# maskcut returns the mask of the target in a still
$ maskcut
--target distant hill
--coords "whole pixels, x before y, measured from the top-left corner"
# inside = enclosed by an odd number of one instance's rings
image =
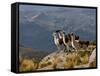
[[[19,50],[19,56],[21,56],[23,58],[28,57],[26,58],[32,59],[33,58],[38,61],[39,61],[44,57],[49,54],[49,52],[41,51],[34,50],[30,48],[20,47]]]
[[[64,8],[59,7],[57,8],[43,7],[29,6],[29,10],[27,6],[27,9],[23,7],[22,9],[24,10],[20,10],[20,44],[22,44],[26,47],[36,48],[37,49],[45,51],[47,50],[49,51],[53,50],[57,50],[55,45],[54,44],[53,40],[52,33],[53,32],[56,30],[60,29],[66,31],[66,33],[73,32],[80,36],[80,39],[85,40],[96,40],[96,14],[95,9],[91,9],[85,8],[87,9],[81,8],[66,8],[68,7]],[[39,9],[36,9],[37,8]]]

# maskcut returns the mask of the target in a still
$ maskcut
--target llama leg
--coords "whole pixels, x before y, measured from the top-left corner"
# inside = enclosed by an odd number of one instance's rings
[[[69,51],[70,50],[68,45],[66,43],[64,50],[64,52]]]
[[[58,51],[60,51],[60,46],[58,44],[57,47]]]
[[[64,53],[66,50],[66,45],[64,45]]]
[[[70,49],[68,45],[66,45],[67,49],[68,53]]]

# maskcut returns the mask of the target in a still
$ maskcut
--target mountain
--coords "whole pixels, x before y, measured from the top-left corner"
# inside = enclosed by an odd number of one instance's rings
[[[28,23],[23,23],[21,27],[20,25],[21,30],[20,28],[20,44],[24,45],[26,47],[30,47],[34,49],[43,50],[45,51],[50,50],[48,51],[56,49],[55,44],[54,46],[52,34],[53,31],[49,31],[45,29],[42,27],[41,27],[37,24],[33,22],[30,23],[26,22]]]
[[[53,40],[52,33],[53,32],[60,29],[61,30],[67,31],[66,32],[66,34],[72,32],[77,33],[75,34],[80,36],[80,39],[85,40],[96,40],[96,14],[95,9],[83,8],[75,8],[59,7],[51,7],[47,6],[49,7],[37,6],[27,6],[27,9],[26,6],[22,6],[20,12],[20,24],[19,28],[20,26],[19,32],[20,30],[20,44],[25,45],[23,46],[28,47],[40,50],[49,51],[53,50],[57,50],[55,45],[54,44]]]
[[[50,53],[51,52],[46,51],[48,52],[34,50],[31,48],[20,47],[19,50],[20,50],[19,53],[19,58],[20,56],[23,60],[24,58],[33,59],[33,58],[38,61],[39,61],[44,57]]]

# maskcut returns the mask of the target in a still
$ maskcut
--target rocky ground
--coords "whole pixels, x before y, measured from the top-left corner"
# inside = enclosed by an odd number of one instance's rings
[[[20,62],[20,66],[19,70],[22,71],[33,71],[46,70],[50,70],[61,69],[65,69],[80,68],[95,67],[96,67],[96,60],[94,60],[94,62],[90,65],[88,65],[89,60],[89,56],[90,56],[92,52],[95,47],[90,48],[92,47],[89,48],[85,50],[83,49],[75,50],[70,51],[72,52],[64,52],[63,50],[54,52],[46,56],[39,62],[38,62],[34,59],[22,59],[24,60]]]

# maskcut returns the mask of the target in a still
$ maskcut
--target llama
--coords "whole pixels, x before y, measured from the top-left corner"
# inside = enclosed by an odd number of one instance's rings
[[[78,42],[79,42],[79,36],[76,36],[75,34],[75,41]]]
[[[89,43],[89,41],[83,41],[81,40],[79,41],[81,48],[86,49],[88,47]]]
[[[65,47],[64,52],[67,48],[68,51],[71,51],[73,49],[71,36],[68,32],[67,36],[64,31],[60,31],[61,33],[61,35],[63,39],[63,43]],[[79,36],[76,36],[75,34],[75,40],[78,44],[79,40]]]
[[[60,47],[63,43],[63,40],[59,38],[56,32],[53,32],[54,42],[57,47],[58,51],[62,50],[61,49]]]
[[[57,33],[59,38],[62,39],[62,36],[61,31],[63,30],[56,30],[56,34]]]
[[[61,31],[62,36],[63,40],[63,43],[65,47],[64,50],[65,53],[66,49],[69,53],[70,49],[69,45],[70,43],[70,39],[68,35],[67,34],[66,36],[64,31]]]
[[[79,36],[77,36],[72,33],[71,34],[71,43],[73,48],[76,49],[82,48],[85,49],[88,47],[89,43],[89,41],[85,41],[79,40]]]
[[[78,50],[80,48],[85,48],[89,45],[89,41],[81,41],[79,40],[79,36],[77,36],[73,33],[68,34],[67,36],[64,31],[60,30],[56,30],[58,31],[53,32],[54,42],[57,47],[58,50],[61,50],[61,45],[64,45],[64,51],[67,50],[67,51],[71,51],[73,49]]]
[[[70,35],[71,39],[71,44],[73,48],[73,49],[78,50],[80,47],[80,45],[78,41],[74,39],[76,38],[74,34],[75,33],[71,33]]]

